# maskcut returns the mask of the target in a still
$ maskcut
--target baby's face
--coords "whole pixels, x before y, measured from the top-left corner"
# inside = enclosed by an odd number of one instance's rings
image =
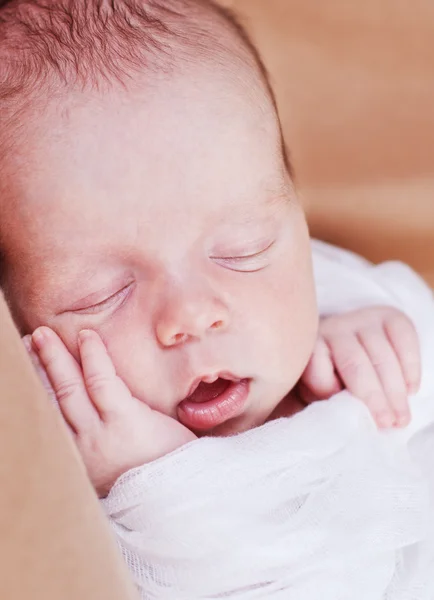
[[[244,430],[264,422],[297,381],[308,360],[316,335],[317,319],[307,227],[284,167],[277,123],[264,99],[251,99],[234,84],[197,76],[194,85],[174,80],[143,92],[71,96],[56,106],[52,104],[29,130],[28,138],[12,156],[6,168],[4,201],[6,251],[11,269],[8,288],[15,315],[26,334],[43,324],[54,329],[77,358],[77,332],[88,328],[96,330],[104,340],[118,372],[135,396],[162,412],[185,421],[179,406],[200,379],[248,379],[248,395],[234,414],[215,409],[203,423],[185,422],[193,429],[223,434]]]

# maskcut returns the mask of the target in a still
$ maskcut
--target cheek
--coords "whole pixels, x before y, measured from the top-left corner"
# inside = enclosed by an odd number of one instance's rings
[[[65,317],[61,322],[50,325],[59,335],[75,359],[79,361],[79,353],[77,340],[79,331],[89,328],[97,332],[103,341],[117,373],[125,382],[134,396],[138,396],[138,390],[143,390],[143,381],[146,377],[152,352],[146,343],[146,337],[139,323],[130,323],[124,318],[114,318],[103,324],[90,323],[85,320]],[[148,357],[147,361],[142,360],[144,356]]]
[[[124,382],[133,396],[141,401],[145,402],[152,408],[169,415],[174,416],[172,374],[168,369],[167,364],[156,345],[154,336],[147,330],[146,321],[140,313],[133,313],[118,320],[113,320],[100,329],[99,333],[105,344],[116,369],[116,373]]]
[[[315,292],[310,262],[278,265],[269,274],[267,280],[263,282],[262,291],[257,290],[256,301],[269,315],[271,323],[270,327],[275,333],[281,344],[286,347],[289,343],[292,348],[297,347],[299,351],[313,344],[312,338],[316,337],[318,318]]]
[[[302,218],[294,235],[270,267],[261,273],[250,290],[249,300],[246,304],[244,322],[248,320],[257,324],[255,328],[257,337],[265,346],[262,357],[273,371],[275,377],[286,376],[295,381],[300,377],[312,353],[317,334],[318,322],[318,315],[311,257],[310,243],[306,227]]]
[[[283,341],[291,353],[292,359],[301,365],[303,371],[313,350],[317,335],[319,317],[311,263],[310,260],[298,262],[295,268],[291,271],[285,292],[279,300],[281,317],[279,325],[282,335]],[[278,307],[275,314],[279,314]]]
[[[146,366],[151,361],[153,353],[149,339],[139,318],[134,318],[134,313],[126,316],[116,317],[107,321],[99,330],[99,332],[105,344],[115,366],[117,374],[123,379],[130,389],[133,395],[137,396],[138,390],[142,387],[141,380],[147,376],[147,370]],[[143,360],[145,356],[147,360]]]
[[[280,306],[281,321],[280,326],[282,330],[286,332],[285,343],[291,345],[293,354],[295,349],[303,369],[311,355],[317,334],[318,324],[318,313],[314,280],[310,242],[306,226],[303,218],[299,224],[287,260],[281,265],[282,273],[282,293],[276,292],[276,301]],[[276,313],[280,312],[276,307]]]

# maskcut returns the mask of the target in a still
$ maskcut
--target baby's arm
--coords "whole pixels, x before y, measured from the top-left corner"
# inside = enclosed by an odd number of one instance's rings
[[[315,349],[308,365],[299,383],[299,393],[306,402],[328,398],[345,388],[367,405],[380,427],[406,426],[410,420],[408,396],[417,392],[420,384],[421,374],[421,362],[418,335],[410,319],[397,309],[390,307],[370,307],[322,318],[320,322],[319,335]]]
[[[40,362],[53,389],[62,414],[74,438],[85,464],[90,478],[99,496],[104,498],[120,475],[129,470],[156,459],[195,439],[194,434],[173,419],[153,410],[144,403],[133,397],[124,383],[116,374],[113,364],[101,339],[96,332],[88,330],[80,332],[79,345],[81,368],[54,331],[46,327],[41,327],[33,334],[31,342],[26,344],[35,362]]]

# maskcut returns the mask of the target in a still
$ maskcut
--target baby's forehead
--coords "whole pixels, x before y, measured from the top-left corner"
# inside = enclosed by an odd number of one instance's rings
[[[255,163],[254,154],[269,152],[275,155],[281,153],[281,138],[278,120],[271,104],[264,94],[257,93],[244,78],[229,79],[225,70],[210,71],[204,64],[189,74],[181,73],[167,80],[155,82],[150,86],[146,77],[137,76],[133,87],[116,86],[107,91],[63,89],[39,106],[35,104],[29,114],[23,113],[17,137],[19,142],[13,152],[9,153],[9,162],[14,162],[23,181],[33,187],[35,178],[53,179],[64,183],[73,172],[77,184],[84,181],[92,166],[93,183],[99,178],[101,184],[114,186],[127,180],[133,183],[145,173],[149,178],[143,189],[151,190],[155,169],[159,174],[159,182],[167,187],[171,181],[198,186],[214,173],[223,182],[233,176],[233,167],[251,155],[248,161],[253,171],[259,167]]]
[[[87,9],[92,7],[94,1],[77,0],[75,11],[67,18],[69,2],[49,0],[45,4],[11,2],[0,18],[0,53],[10,52],[0,69],[6,74],[0,87],[0,108],[5,116],[5,126],[0,133],[0,148],[14,168],[32,165],[37,174],[50,158],[50,168],[64,185],[69,185],[67,161],[60,166],[51,148],[68,145],[71,166],[81,165],[85,174],[90,146],[101,148],[101,161],[93,166],[95,174],[108,179],[128,160],[131,181],[136,177],[148,149],[161,143],[154,153],[166,158],[171,155],[172,145],[182,137],[184,143],[177,146],[179,153],[160,175],[159,183],[170,178],[178,185],[201,185],[199,174],[183,167],[184,182],[177,182],[177,171],[188,158],[187,168],[194,161],[203,175],[217,170],[222,180],[233,178],[228,169],[235,146],[242,152],[249,152],[247,140],[249,132],[273,122],[269,127],[271,138],[278,124],[271,95],[260,72],[261,63],[239,27],[212,2],[192,0],[175,0],[149,3],[145,0],[136,4],[121,1],[112,9],[104,2],[103,22]],[[118,118],[123,109],[135,103],[138,110],[127,120]],[[155,98],[165,112],[150,111],[147,117],[144,111]],[[117,140],[117,153],[112,143],[108,144],[111,154],[105,153],[108,134]],[[195,107],[196,114],[187,114],[185,107],[188,102]],[[142,136],[142,152],[128,152],[139,147],[137,136]],[[70,24],[75,26],[77,40],[71,38]],[[8,93],[15,89],[14,101],[7,103]],[[16,101],[19,97],[27,101],[18,110]],[[253,117],[248,124],[243,114]],[[78,177],[76,168],[75,183],[84,177]],[[112,108],[111,112],[104,109],[107,104]],[[29,182],[28,172],[22,180]],[[99,103],[92,100],[99,94]],[[148,153],[148,164],[153,163]]]
[[[167,211],[179,216],[180,221],[188,214],[192,219],[204,215],[218,219],[224,214],[235,213],[244,202],[254,201],[260,190],[273,188],[282,170],[279,131],[271,111],[266,119],[260,105],[251,104],[240,89],[233,102],[235,88],[203,72],[194,82],[183,77],[173,79],[152,93],[145,89],[133,95],[128,89],[107,95],[86,94],[65,97],[61,104],[55,103],[41,115],[38,121],[29,123],[26,139],[9,159],[11,167],[2,182],[9,181],[10,191],[2,196],[12,198],[8,205],[15,210],[23,226],[29,214],[27,228],[44,227],[48,216],[51,223],[47,236],[63,227],[66,236],[68,228],[78,224],[84,231],[95,210],[101,214],[101,223],[113,216],[112,222],[117,225],[134,218],[133,214],[147,206],[147,220],[164,229]]]

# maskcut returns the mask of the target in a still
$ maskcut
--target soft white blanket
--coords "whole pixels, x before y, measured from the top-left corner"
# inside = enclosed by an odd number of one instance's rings
[[[293,418],[276,421],[235,437],[223,439],[201,439],[160,460],[129,472],[118,480],[104,504],[124,556],[144,599],[196,600],[222,598],[240,599],[351,600],[434,600],[434,305],[431,292],[409,268],[396,262],[375,267],[353,255],[320,243],[314,243],[314,261],[320,308],[323,314],[376,304],[390,304],[402,308],[413,319],[420,333],[424,365],[422,390],[412,399],[413,421],[408,430],[379,433],[364,406],[345,391],[329,401],[315,404]]]

